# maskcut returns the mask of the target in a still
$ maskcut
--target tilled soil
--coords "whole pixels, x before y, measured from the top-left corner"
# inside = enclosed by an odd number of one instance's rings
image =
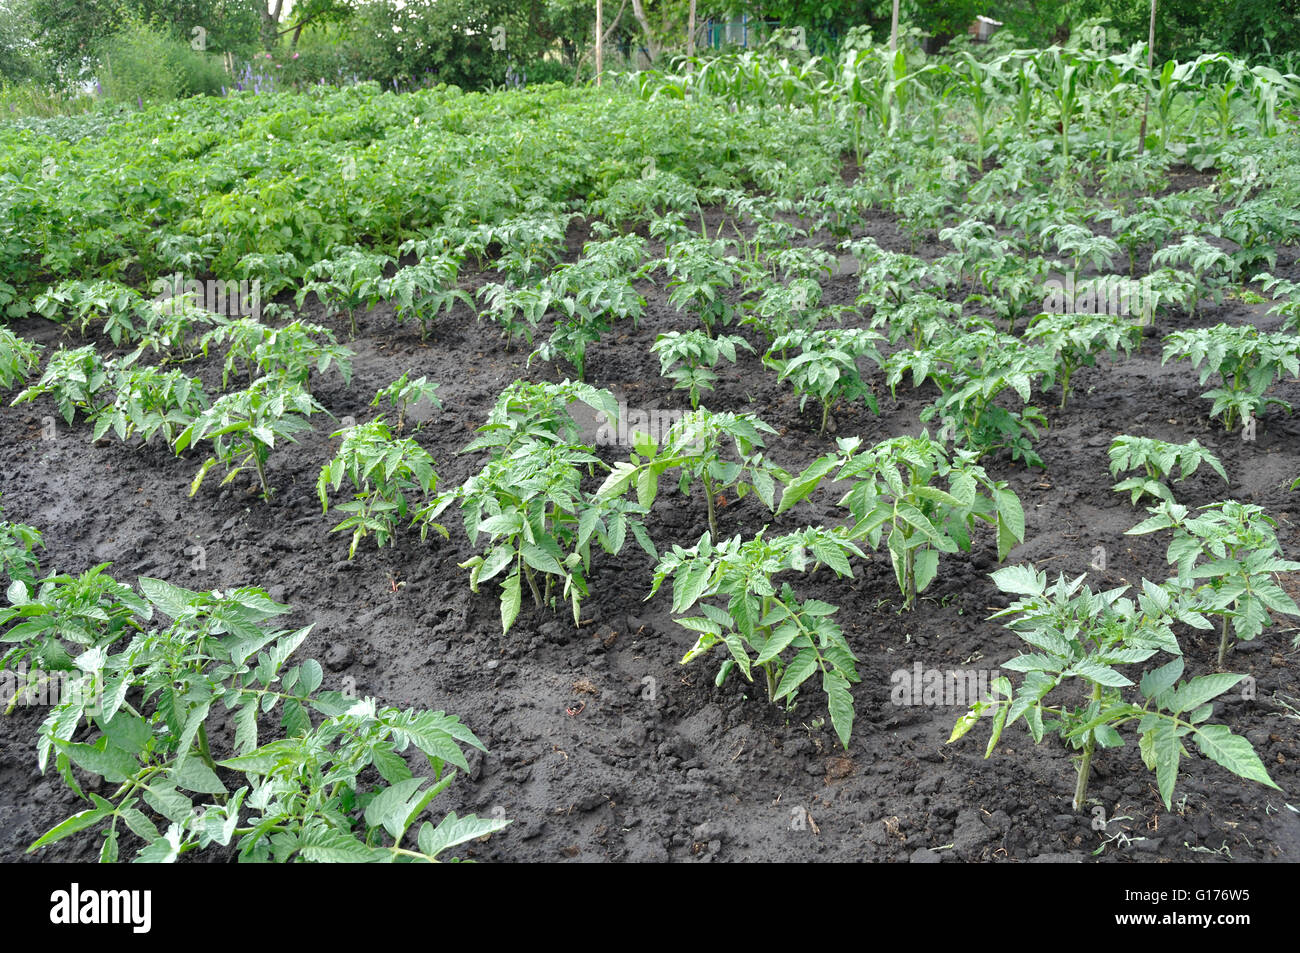
[[[445,710],[459,715],[489,747],[433,807],[512,818],[513,825],[465,854],[494,861],[804,861],[1300,860],[1300,770],[1300,695],[1294,621],[1282,618],[1257,641],[1236,647],[1229,667],[1254,679],[1217,702],[1215,718],[1250,738],[1283,794],[1243,781],[1200,757],[1186,763],[1168,813],[1133,741],[1097,756],[1088,810],[1071,811],[1074,770],[1069,751],[1052,736],[1037,746],[1018,724],[986,761],[987,722],[953,745],[944,744],[965,705],[898,704],[913,672],[995,673],[1023,644],[986,616],[1007,603],[986,575],[997,567],[995,540],[984,530],[969,553],[942,557],[939,577],[913,612],[903,612],[887,553],[873,554],[845,581],[823,569],[795,581],[801,595],[830,601],[860,661],[852,742],[840,750],[816,690],[787,715],[737,676],[715,688],[716,659],[679,664],[695,637],[671,622],[667,591],[646,602],[653,562],[633,545],[617,558],[597,556],[581,625],[527,608],[508,636],[501,636],[495,585],[474,596],[459,564],[474,554],[456,516],[448,512],[451,541],[408,534],[393,548],[377,552],[370,537],[348,561],[348,534],[329,534],[340,516],[322,514],[313,486],[336,445],[327,419],[270,459],[271,503],[258,501],[242,478],[222,490],[215,471],[193,500],[186,495],[202,455],[90,440],[89,425],[64,426],[50,400],[0,410],[4,514],[45,532],[44,568],[76,573],[105,561],[123,581],[147,574],[196,590],[258,584],[295,609],[284,625],[316,624],[301,652],[326,665],[326,688],[350,687],[387,705]],[[1067,411],[1056,411],[1057,391],[1039,397],[1052,423],[1037,445],[1045,472],[990,459],[985,467],[1021,495],[1027,519],[1026,541],[1008,559],[1071,575],[1087,572],[1094,589],[1167,578],[1164,535],[1123,536],[1146,514],[1111,489],[1106,447],[1119,432],[1201,442],[1221,457],[1232,485],[1205,470],[1174,488],[1181,502],[1198,505],[1230,497],[1266,506],[1289,558],[1300,556],[1300,495],[1286,490],[1300,470],[1300,420],[1275,409],[1262,420],[1254,443],[1207,421],[1201,386],[1187,364],[1160,366],[1160,334],[1183,326],[1246,322],[1272,328],[1264,308],[1230,301],[1155,328],[1134,356],[1078,371]],[[442,488],[457,485],[483,464],[481,454],[459,456],[502,388],[517,377],[560,380],[568,369],[526,362],[527,350],[506,351],[496,330],[462,309],[439,324],[426,346],[383,305],[362,318],[350,388],[333,373],[312,377],[313,393],[335,415],[369,419],[371,395],[406,370],[441,383],[442,411],[415,410],[416,438],[436,459]],[[835,408],[832,434],[818,436],[819,416],[749,353],[722,366],[709,408],[755,413],[780,432],[768,441],[769,456],[792,472],[833,447],[834,436],[859,435],[868,443],[921,429],[917,414],[936,396],[929,386],[892,397],[876,370],[880,417],[859,406]],[[97,838],[76,836],[29,856],[26,845],[82,806],[53,773],[37,774],[33,741],[44,710],[19,707],[0,727],[0,860],[83,860],[95,857]],[[658,333],[692,326],[647,283],[648,313],[638,329],[623,325],[588,354],[588,380],[640,409],[684,409],[685,393],[669,389],[648,349]],[[833,494],[825,490],[776,520],[751,496],[718,510],[723,536],[842,520]],[[673,486],[656,503],[651,531],[656,546],[692,545],[707,527],[703,500],[682,498]],[[1189,676],[1212,671],[1216,642],[1182,630]],[[863,230],[891,250],[909,250],[889,215]],[[825,303],[852,303],[857,278],[847,273],[827,280]],[[187,364],[214,396],[221,391],[219,358]],[[34,319],[17,329],[48,346],[58,346],[60,328]],[[1294,249],[1285,249],[1274,273],[1300,279]],[[1278,385],[1276,395],[1300,404],[1300,382]],[[347,324],[312,313],[307,318],[332,324],[345,339]],[[57,418],[54,439],[41,439],[47,416]],[[625,456],[626,448],[603,447],[607,463]]]

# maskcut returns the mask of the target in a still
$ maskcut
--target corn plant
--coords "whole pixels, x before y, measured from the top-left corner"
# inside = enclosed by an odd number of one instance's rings
[[[320,471],[316,487],[323,514],[329,511],[329,488],[337,492],[346,476],[352,487],[352,500],[335,505],[335,509],[350,514],[332,532],[353,530],[348,559],[352,559],[359,543],[369,533],[374,533],[378,547],[395,544],[399,521],[407,519],[413,511],[408,498],[414,494],[432,495],[436,490],[437,478],[431,456],[412,439],[394,439],[386,424],[381,418],[334,433],[343,438],[339,451]],[[446,537],[448,532],[440,525],[425,523]]]
[[[37,383],[21,391],[11,403],[16,405],[34,400],[38,397],[47,394],[52,396],[61,415],[70,426],[78,409],[88,418],[94,418],[111,405],[110,390],[112,364],[106,364],[91,344],[71,350],[61,348],[49,356],[44,373]]]
[[[398,414],[396,428],[399,433],[403,430],[406,414],[409,407],[416,405],[422,401],[426,402],[434,409],[442,409],[441,400],[435,395],[439,385],[430,382],[423,376],[413,381],[409,380],[409,372],[404,372],[402,376],[391,383],[388,387],[379,389],[370,405],[377,408],[385,398]]]
[[[1119,315],[1093,314],[1041,314],[1031,320],[1023,338],[1043,348],[1055,361],[1062,394],[1060,408],[1064,409],[1070,393],[1071,378],[1077,369],[1084,366],[1095,366],[1097,356],[1104,353],[1114,357],[1120,350],[1127,356],[1141,344],[1142,330],[1140,325]]]
[[[0,388],[11,390],[17,384],[25,384],[28,377],[39,363],[37,352],[43,347],[20,336],[7,328],[0,328]]]
[[[660,359],[661,375],[674,381],[673,389],[687,390],[693,411],[698,410],[701,393],[705,390],[712,391],[718,378],[713,369],[721,357],[735,364],[737,348],[743,348],[753,353],[753,349],[744,338],[736,335],[720,335],[713,339],[702,331],[693,330],[685,332],[667,332],[658,336],[650,349]]]
[[[714,544],[708,532],[690,549],[676,545],[657,562],[650,597],[671,577],[674,616],[682,616],[698,605],[699,616],[675,618],[677,624],[699,636],[682,661],[684,665],[724,645],[727,653],[715,681],[720,687],[736,668],[751,683],[756,670],[763,673],[769,702],[784,702],[787,711],[794,707],[800,688],[818,673],[833,726],[842,745],[847,749],[855,716],[850,686],[859,681],[855,657],[839,625],[831,618],[839,608],[816,599],[800,600],[788,581],[777,588],[772,577],[781,572],[810,570],[825,564],[841,577],[853,576],[848,557],[864,555],[842,530],[812,527],[773,539],[765,539],[761,533],[744,543],[739,536]]]
[[[1193,367],[1201,369],[1199,381],[1203,386],[1212,374],[1218,374],[1221,386],[1202,393],[1201,398],[1213,401],[1209,416],[1223,420],[1225,430],[1231,431],[1236,424],[1257,415],[1269,405],[1278,405],[1291,412],[1290,404],[1279,398],[1266,396],[1266,391],[1286,374],[1300,378],[1300,338],[1284,333],[1265,334],[1250,325],[1234,326],[1220,324],[1210,328],[1197,328],[1172,333],[1165,338],[1162,365],[1171,360],[1190,360]]]
[[[1233,674],[1206,675],[1179,682],[1185,668],[1170,626],[1189,614],[1168,591],[1145,580],[1138,601],[1123,596],[1129,586],[1098,593],[1083,587],[1084,575],[1068,582],[1062,574],[1053,585],[1031,565],[1010,566],[990,574],[999,589],[1020,598],[990,618],[1011,620],[1006,625],[1035,650],[1004,662],[1002,667],[1025,676],[1017,689],[1006,676],[993,680],[989,699],[982,700],[957,722],[948,743],[958,740],[979,722],[981,715],[992,710],[992,732],[984,756],[990,757],[1004,731],[1023,717],[1036,744],[1051,730],[1080,755],[1073,801],[1074,811],[1084,810],[1096,750],[1120,747],[1125,743],[1118,729],[1134,722],[1142,760],[1156,775],[1159,796],[1169,811],[1182,758],[1191,756],[1183,740],[1194,740],[1201,754],[1240,777],[1277,789],[1250,743],[1224,725],[1206,724],[1213,712],[1212,700],[1235,686],[1245,676]],[[1180,656],[1142,676],[1137,686],[1142,703],[1126,701],[1123,690],[1135,684],[1117,666],[1141,663],[1163,650]],[[1049,694],[1072,683],[1082,685],[1087,694],[1081,703],[1043,704]]]
[[[789,381],[800,396],[800,408],[802,412],[809,396],[816,397],[822,408],[819,435],[826,432],[831,407],[840,400],[853,401],[861,398],[874,413],[879,414],[878,404],[870,387],[862,378],[857,361],[864,356],[879,366],[884,362],[876,345],[883,338],[874,331],[863,329],[827,330],[794,331],[777,338],[763,360],[765,365],[777,370],[779,381]],[[785,360],[776,355],[797,347],[800,352],[795,356]]]
[[[212,455],[202,465],[191,483],[190,496],[195,496],[210,469],[220,463],[228,470],[222,485],[233,480],[240,471],[251,465],[255,468],[263,500],[269,500],[272,490],[267,481],[266,463],[278,440],[294,442],[293,434],[311,428],[308,417],[314,413],[327,411],[299,384],[290,382],[279,376],[263,376],[243,390],[225,394],[199,415],[177,436],[173,447],[178,455],[203,440],[212,442]]]
[[[1230,482],[1220,461],[1207,449],[1194,440],[1186,444],[1175,444],[1152,438],[1118,435],[1112,442],[1108,452],[1112,478],[1128,470],[1142,470],[1144,474],[1123,479],[1112,488],[1117,492],[1130,492],[1133,506],[1144,496],[1175,503],[1172,491],[1166,482],[1177,468],[1179,482],[1192,475],[1204,462],[1226,482]]]
[[[1150,517],[1128,531],[1126,535],[1141,535],[1166,529],[1174,530],[1167,554],[1168,563],[1177,566],[1176,584],[1195,593],[1203,613],[1220,617],[1221,623],[1218,665],[1222,670],[1230,644],[1229,627],[1236,640],[1251,641],[1272,624],[1269,611],[1300,616],[1300,608],[1275,581],[1274,573],[1300,571],[1300,562],[1284,559],[1275,531],[1276,522],[1258,506],[1229,500],[1203,506],[1195,515],[1180,505],[1167,501],[1149,509]]]
[[[905,608],[913,608],[918,594],[925,591],[937,576],[940,553],[970,552],[972,528],[979,519],[995,527],[999,562],[1004,560],[1014,546],[1024,541],[1024,514],[1018,498],[1005,482],[992,480],[982,468],[974,464],[974,453],[957,451],[950,456],[944,445],[923,432],[921,436],[891,438],[863,451],[861,438],[840,438],[836,452],[819,457],[801,473],[786,479],[777,516],[809,497],[830,474],[835,472],[834,482],[855,481],[838,504],[848,508],[855,522],[849,539],[865,539],[874,550],[888,531],[886,542]],[[941,479],[947,486],[946,491],[936,484]]]
[[[330,250],[329,257],[315,262],[306,271],[307,281],[295,295],[295,304],[301,308],[308,294],[314,293],[321,302],[335,314],[347,313],[352,337],[357,335],[356,313],[359,309],[372,307],[384,296],[381,285],[385,269],[394,262],[390,256],[371,252],[357,246],[339,246]]]
[[[111,428],[122,442],[137,434],[148,444],[159,431],[170,446],[178,433],[192,422],[210,404],[200,381],[175,370],[165,372],[155,367],[126,368],[116,370],[113,382],[115,401],[96,416],[92,438],[98,440]]]

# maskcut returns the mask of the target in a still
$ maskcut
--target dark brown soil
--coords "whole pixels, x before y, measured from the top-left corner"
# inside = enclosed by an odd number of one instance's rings
[[[848,751],[839,750],[816,692],[788,716],[735,677],[716,689],[714,661],[678,664],[694,638],[671,622],[667,592],[647,601],[652,561],[632,546],[618,560],[598,556],[582,624],[526,611],[508,637],[501,637],[495,591],[471,595],[461,563],[473,553],[454,514],[451,542],[410,535],[381,552],[368,539],[349,563],[346,535],[328,533],[340,516],[322,515],[313,490],[319,468],[333,453],[328,420],[270,459],[269,476],[278,493],[269,505],[246,493],[242,479],[223,491],[211,478],[193,500],[186,494],[201,457],[108,441],[93,446],[83,422],[41,440],[42,418],[56,413],[46,400],[0,411],[1,489],[7,518],[31,523],[45,532],[44,567],[74,573],[106,561],[123,581],[149,574],[193,589],[258,584],[296,608],[291,623],[316,625],[302,651],[326,664],[326,687],[354,686],[385,704],[457,713],[490,748],[434,807],[508,816],[515,824],[467,853],[494,861],[1087,860],[1163,861],[1300,860],[1300,777],[1300,724],[1282,703],[1300,707],[1294,620],[1284,620],[1232,655],[1231,668],[1254,677],[1254,697],[1224,696],[1215,717],[1250,738],[1285,795],[1240,780],[1210,762],[1194,758],[1180,775],[1172,813],[1165,810],[1133,742],[1098,757],[1088,810],[1072,812],[1073,761],[1054,737],[1037,747],[1019,725],[985,761],[986,725],[950,747],[944,744],[963,707],[899,706],[891,701],[892,672],[995,668],[1021,649],[1017,639],[986,616],[1007,603],[986,576],[997,565],[994,539],[981,535],[970,555],[944,556],[939,577],[914,612],[903,612],[886,554],[874,555],[847,581],[821,570],[798,581],[800,593],[831,601],[861,663],[853,737]],[[1252,444],[1207,422],[1203,389],[1186,365],[1161,367],[1158,334],[1132,358],[1077,372],[1074,397],[1038,444],[1046,472],[986,460],[990,473],[1009,481],[1024,502],[1028,535],[1009,560],[1074,575],[1088,571],[1094,588],[1167,577],[1163,536],[1124,537],[1145,514],[1112,491],[1105,450],[1118,432],[1202,442],[1222,458],[1233,484],[1200,473],[1175,490],[1193,506],[1232,497],[1267,507],[1289,558],[1300,556],[1300,495],[1286,488],[1300,472],[1300,419],[1271,411]],[[427,414],[415,437],[433,454],[445,489],[481,467],[481,456],[458,456],[502,388],[517,377],[558,380],[568,372],[505,350],[495,330],[461,309],[424,345],[383,306],[362,319],[351,388],[332,373],[312,380],[313,392],[334,415],[367,419],[371,395],[406,370],[441,383],[442,412]],[[0,721],[0,860],[19,860],[38,835],[81,807],[55,774],[37,775],[33,740],[44,711],[30,707]],[[818,417],[752,355],[743,354],[704,402],[712,408],[756,413],[780,432],[768,442],[771,458],[792,471],[831,448],[834,435],[817,436]],[[657,333],[691,326],[648,284],[649,310],[639,329],[621,326],[588,355],[589,380],[639,408],[683,408],[685,394],[669,390],[648,350]],[[875,441],[919,430],[918,413],[935,395],[902,387],[894,400],[876,373],[881,416],[855,406],[835,409],[834,431]],[[722,534],[776,532],[843,517],[825,492],[776,521],[751,497],[720,509]],[[706,527],[703,501],[678,497],[674,487],[654,507],[655,545],[693,544]],[[1270,322],[1262,308],[1233,301],[1205,308],[1195,323]],[[39,852],[37,860],[90,860],[99,842],[79,836]],[[1211,671],[1215,647],[1205,638],[1181,632],[1190,675]],[[891,250],[907,250],[905,238],[885,215],[866,231]],[[827,281],[827,303],[852,302],[857,280],[850,274]],[[61,329],[34,319],[17,330],[53,346]],[[189,365],[218,394],[219,361]],[[1285,249],[1275,273],[1300,280],[1293,249]],[[1278,395],[1300,406],[1300,382],[1278,385]],[[1089,569],[1098,545],[1107,551],[1106,570]],[[206,569],[193,568],[195,544],[204,548]],[[626,451],[604,448],[611,463]]]

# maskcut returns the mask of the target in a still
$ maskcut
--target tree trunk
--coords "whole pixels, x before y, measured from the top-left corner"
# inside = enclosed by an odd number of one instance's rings
[[[264,48],[271,49],[275,44],[277,33],[277,29],[283,10],[284,0],[275,0],[269,9],[263,9],[262,41]]]
[[[897,48],[897,38],[899,22],[899,4],[900,0],[893,0],[892,11],[890,48],[891,52],[896,52]]]
[[[652,63],[658,60],[660,52],[660,48],[646,14],[641,0],[632,0],[633,14],[643,34],[647,51]]]

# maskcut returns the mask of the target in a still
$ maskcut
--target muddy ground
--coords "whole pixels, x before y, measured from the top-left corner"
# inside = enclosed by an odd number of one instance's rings
[[[268,505],[248,493],[242,478],[222,491],[214,474],[192,500],[188,484],[203,457],[108,440],[93,446],[84,421],[42,440],[42,418],[57,415],[50,400],[0,410],[0,487],[7,518],[31,523],[45,533],[44,567],[75,573],[105,561],[120,580],[149,574],[194,589],[258,584],[296,609],[285,625],[316,624],[301,652],[326,664],[326,688],[350,686],[387,704],[457,713],[489,748],[434,806],[513,818],[510,828],[463,853],[490,861],[1057,861],[1221,861],[1300,861],[1300,777],[1300,691],[1294,620],[1281,620],[1260,639],[1236,648],[1229,668],[1253,676],[1255,690],[1219,699],[1215,718],[1250,738],[1285,795],[1241,780],[1197,757],[1180,774],[1172,813],[1165,810],[1133,742],[1097,757],[1088,811],[1072,813],[1073,761],[1051,736],[1037,747],[1019,725],[985,761],[986,722],[954,746],[944,744],[964,707],[900,706],[891,697],[899,670],[991,670],[1020,651],[1020,641],[986,617],[1007,602],[986,576],[997,567],[995,539],[985,530],[970,553],[943,557],[939,577],[914,611],[903,613],[886,552],[855,565],[856,578],[838,581],[825,568],[797,582],[801,595],[831,601],[860,662],[853,736],[847,752],[837,746],[818,691],[787,715],[736,677],[715,688],[716,659],[679,664],[694,636],[672,624],[668,591],[647,602],[652,561],[632,545],[618,559],[598,555],[581,624],[528,609],[503,639],[494,586],[472,596],[460,563],[474,553],[453,513],[451,542],[409,534],[381,553],[369,538],[348,562],[348,535],[328,532],[341,516],[322,515],[313,490],[320,467],[333,453],[328,420],[270,459],[269,476],[278,493]],[[1300,420],[1275,409],[1263,418],[1253,444],[1208,423],[1201,387],[1187,364],[1161,367],[1159,334],[1184,326],[1251,321],[1270,328],[1264,308],[1231,299],[1196,316],[1163,321],[1132,357],[1080,370],[1067,411],[1046,395],[1051,427],[1037,444],[1046,472],[991,459],[985,466],[1019,493],[1027,516],[1026,541],[1008,560],[1088,577],[1095,589],[1166,577],[1165,536],[1124,537],[1145,514],[1111,489],[1106,447],[1119,432],[1201,442],[1220,456],[1233,483],[1203,472],[1174,488],[1181,502],[1196,505],[1232,497],[1267,507],[1289,558],[1300,557],[1300,495],[1286,490],[1300,470]],[[371,395],[406,370],[440,383],[444,409],[413,413],[445,489],[481,467],[482,455],[459,455],[502,388],[517,377],[561,380],[569,368],[526,362],[527,350],[506,351],[496,330],[459,306],[425,345],[383,305],[362,319],[350,388],[333,373],[312,377],[312,391],[334,415],[369,419]],[[791,471],[833,447],[834,435],[860,434],[867,443],[920,430],[918,414],[936,395],[930,386],[892,396],[875,370],[880,417],[859,406],[835,408],[833,435],[817,436],[818,416],[754,356],[742,353],[738,364],[719,366],[720,382],[707,407],[756,413],[780,432],[768,442],[769,456]],[[27,856],[26,845],[81,806],[53,772],[37,774],[33,741],[44,711],[21,708],[0,722],[0,860],[93,860],[97,838],[79,836]],[[588,353],[588,378],[636,408],[684,409],[685,393],[669,389],[648,349],[658,333],[692,326],[647,282],[648,311],[638,330],[624,324]],[[774,520],[752,497],[718,511],[724,536],[843,519],[828,492]],[[707,526],[703,500],[681,498],[673,487],[656,502],[652,532],[657,547],[694,543]],[[1212,671],[1215,643],[1180,631],[1190,675]],[[861,230],[891,250],[910,250],[890,215]],[[857,279],[849,273],[827,280],[824,303],[852,302]],[[214,395],[220,392],[220,361],[216,357],[186,365]],[[17,329],[48,346],[58,346],[60,327],[31,319]],[[1300,280],[1295,249],[1284,249],[1274,273]],[[1300,382],[1287,382],[1276,394],[1300,406]],[[346,339],[346,323],[309,311]],[[1092,570],[1096,547],[1105,547],[1106,570]],[[611,463],[627,451],[607,446],[600,454]]]

